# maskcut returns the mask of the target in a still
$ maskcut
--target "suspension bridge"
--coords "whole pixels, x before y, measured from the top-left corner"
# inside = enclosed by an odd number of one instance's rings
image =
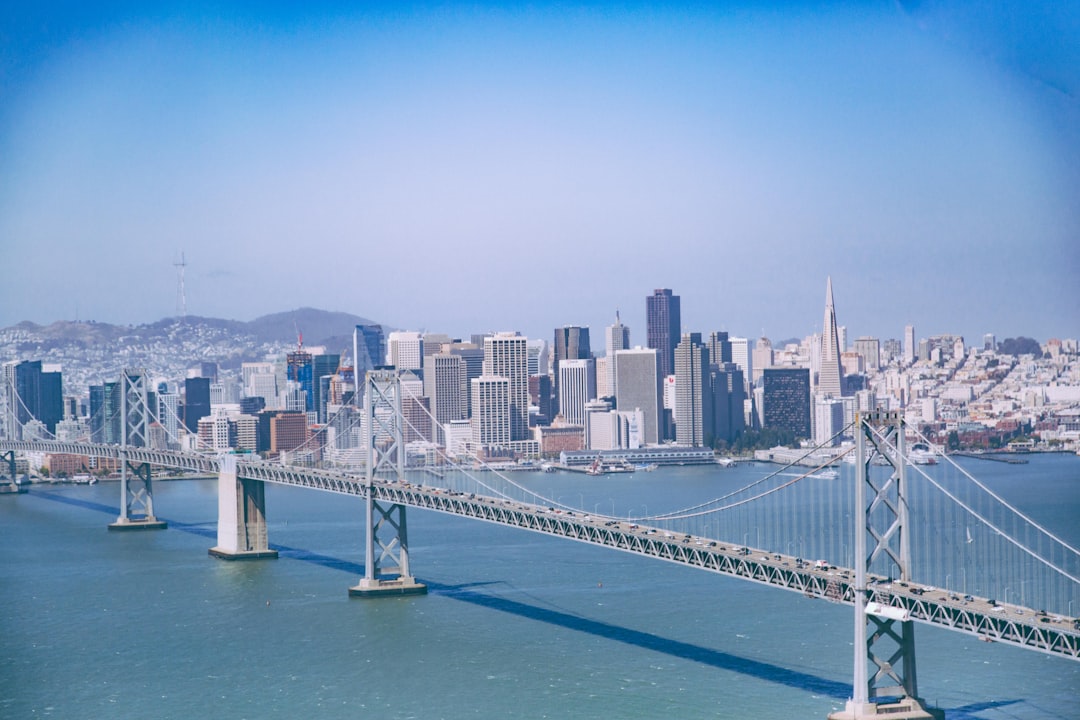
[[[367,373],[360,425],[365,445],[364,473],[285,465],[239,454],[171,451],[148,447],[145,379],[124,373],[121,445],[41,439],[0,439],[0,457],[5,461],[14,493],[16,453],[61,453],[111,459],[121,466],[120,515],[110,530],[164,529],[153,508],[152,467],[218,475],[217,544],[208,552],[222,559],[273,558],[266,527],[265,482],[357,496],[365,501],[365,575],[348,593],[360,597],[421,594],[427,589],[410,571],[406,508],[422,508],[579,541],[726,575],[854,607],[853,696],[835,720],[886,715],[895,718],[942,717],[918,696],[914,623],[922,623],[1052,655],[1080,661],[1080,624],[1071,612],[1080,596],[1080,552],[1019,511],[947,457],[913,459],[907,448],[908,437],[924,440],[894,412],[862,413],[850,429],[857,442],[839,471],[789,465],[710,501],[675,511],[629,518],[590,513],[544,496],[503,474],[449,464],[438,473],[410,473],[406,470],[401,385],[396,372],[382,369]]]

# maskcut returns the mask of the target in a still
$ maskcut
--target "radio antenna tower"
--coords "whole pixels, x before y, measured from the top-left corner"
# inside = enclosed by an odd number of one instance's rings
[[[176,310],[182,320],[186,319],[186,296],[184,279],[186,264],[184,254],[182,250],[179,262],[172,263],[177,269],[177,287]]]

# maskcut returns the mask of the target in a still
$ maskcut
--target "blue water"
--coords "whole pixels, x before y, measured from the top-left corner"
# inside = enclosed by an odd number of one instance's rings
[[[208,557],[216,522],[216,482],[174,481],[155,485],[155,508],[171,527],[160,532],[108,533],[119,500],[117,485],[37,487],[28,495],[0,498],[0,718],[357,718],[633,718],[686,717],[823,718],[850,695],[853,621],[851,608],[655,560],[437,513],[409,510],[412,569],[432,590],[424,597],[358,601],[346,595],[362,573],[362,503],[354,498],[278,486],[266,489],[271,541],[281,552],[281,559],[233,564]],[[1080,664],[920,625],[917,634],[920,691],[953,719],[1080,718]],[[713,496],[716,483],[705,469],[684,468],[627,476],[532,475],[528,483],[590,510],[653,513]],[[1073,543],[1080,541],[1080,458],[1050,455],[1020,467],[973,461],[974,473]]]

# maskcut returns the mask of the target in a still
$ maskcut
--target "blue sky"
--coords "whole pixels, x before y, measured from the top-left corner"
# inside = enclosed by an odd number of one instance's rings
[[[138,323],[176,314],[176,260],[185,252],[188,313],[242,319],[304,306],[353,312],[394,326],[458,334],[508,328],[549,339],[555,325],[589,324],[599,337],[618,307],[636,342],[644,343],[644,297],[660,286],[682,295],[684,329],[784,338],[821,331],[826,276],[833,277],[838,317],[851,334],[898,338],[909,321],[919,334],[1080,337],[1080,9],[1067,3],[930,3],[543,4],[304,4],[99,4],[5,9],[0,17],[0,261],[8,272],[0,288],[0,325],[71,318]]]

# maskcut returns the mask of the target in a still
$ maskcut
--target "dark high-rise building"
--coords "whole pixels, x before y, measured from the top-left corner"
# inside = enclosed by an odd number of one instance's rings
[[[184,384],[185,390],[183,420],[188,432],[198,433],[198,422],[201,418],[209,416],[211,412],[210,405],[210,386],[211,382],[209,378],[186,378]]]
[[[776,367],[763,370],[763,405],[762,412],[764,428],[788,429],[798,438],[811,438],[810,370],[806,368],[790,368]]]
[[[717,364],[713,363],[710,367],[710,384],[714,422],[714,438],[718,441],[731,442],[745,430],[744,406],[746,397],[743,372],[736,364],[729,362]]]
[[[571,326],[564,326],[555,330],[554,337],[554,350],[552,360],[552,372],[554,379],[554,398],[552,412],[556,414],[560,411],[558,399],[560,386],[559,373],[560,362],[564,360],[587,359],[591,357],[589,327]]]
[[[670,289],[655,289],[653,295],[647,297],[647,347],[658,350],[658,374],[661,379],[674,373],[674,351],[681,338],[681,322],[680,297],[673,294]]]

